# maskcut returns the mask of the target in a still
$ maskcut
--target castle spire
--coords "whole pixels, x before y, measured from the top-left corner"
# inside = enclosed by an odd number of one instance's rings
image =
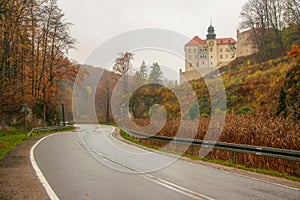
[[[206,35],[207,39],[207,40],[212,39],[216,39],[216,36],[214,28],[212,24],[212,17],[210,21],[210,26],[208,28],[208,34]]]

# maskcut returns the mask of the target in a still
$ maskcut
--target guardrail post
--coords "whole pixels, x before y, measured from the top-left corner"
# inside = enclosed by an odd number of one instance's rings
[[[62,114],[63,126],[67,125],[65,123],[65,115],[64,108],[64,104],[62,104]]]
[[[232,154],[232,163],[236,164],[236,152],[233,151]]]
[[[195,146],[191,145],[191,155],[194,156],[194,147]]]

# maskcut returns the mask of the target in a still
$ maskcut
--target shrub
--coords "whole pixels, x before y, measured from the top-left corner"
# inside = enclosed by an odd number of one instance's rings
[[[236,114],[241,115],[249,113],[251,110],[251,108],[247,106],[246,106],[244,107],[243,107],[236,111]]]
[[[191,120],[198,119],[199,117],[199,107],[197,102],[196,102],[194,103],[193,103],[189,110],[189,117]]]

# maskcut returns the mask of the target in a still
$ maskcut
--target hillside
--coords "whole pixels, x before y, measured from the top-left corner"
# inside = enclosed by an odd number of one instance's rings
[[[253,113],[268,113],[272,114],[276,113],[280,95],[280,91],[284,84],[286,79],[287,73],[297,64],[297,60],[287,57],[282,57],[259,63],[252,62],[250,58],[241,58],[224,67],[219,70],[222,75],[227,97],[227,113],[235,113],[237,114],[251,111]],[[203,96],[209,96],[209,94],[203,79],[191,82],[197,95],[198,99],[202,100],[199,104],[200,108],[202,107],[203,99]],[[206,98],[205,104],[210,103],[210,98]],[[188,86],[183,86],[183,90]]]
[[[226,111],[227,114],[244,114],[248,113],[259,114],[266,114],[271,116],[280,115],[288,116],[287,109],[291,110],[295,110],[291,104],[299,104],[299,100],[291,97],[296,96],[290,92],[298,93],[297,84],[287,79],[299,79],[299,76],[292,77],[299,69],[299,60],[291,56],[286,56],[273,59],[263,62],[255,62],[255,56],[249,57],[239,58],[228,65],[219,69],[221,76],[216,76],[216,72],[210,73],[203,79],[193,81],[182,85],[169,88],[168,89],[160,86],[146,85],[135,92],[132,98],[131,105],[131,110],[135,118],[147,118],[149,110],[153,104],[161,104],[166,108],[168,119],[180,119],[182,114],[184,119],[195,119],[196,116],[192,116],[193,110],[198,108],[190,105],[197,104],[199,105],[200,116],[205,117],[209,116],[212,112],[217,113]],[[224,84],[226,95],[226,106],[221,107],[216,110],[211,110],[211,105],[223,100],[219,98],[212,98],[208,88],[208,84],[213,87],[220,83]],[[284,97],[290,100],[289,105],[279,105],[280,98],[282,102]],[[184,113],[180,112],[185,108],[192,110],[188,113]],[[182,103],[180,111],[177,96]],[[145,104],[135,102],[148,102]],[[288,88],[284,90],[283,85]],[[215,102],[211,102],[211,99],[214,99]],[[286,110],[284,112],[279,107]],[[137,114],[135,111],[139,111]]]
[[[160,103],[165,107],[168,120],[158,135],[173,137],[182,137],[201,139],[205,139],[210,122],[210,117],[211,112],[218,114],[226,110],[227,113],[223,130],[217,141],[262,146],[286,149],[300,150],[299,123],[296,113],[299,113],[299,93],[300,85],[299,81],[300,73],[299,60],[294,55],[287,57],[281,57],[260,63],[256,63],[250,58],[241,58],[233,62],[229,65],[220,69],[221,77],[214,76],[209,73],[206,82],[214,82],[215,78],[223,80],[226,92],[227,107],[217,111],[211,111],[211,100],[206,83],[203,79],[190,82],[193,88],[197,100],[188,93],[189,83],[166,90],[158,86],[145,86],[137,91],[133,96],[133,102],[141,102],[147,100],[152,100],[147,104],[136,103],[132,106],[136,110],[143,110],[144,114],[139,114],[135,116],[135,122],[142,127],[149,125],[149,109],[153,105]],[[256,167],[275,170],[284,173],[299,176],[299,163],[290,161],[281,161],[257,156],[242,154],[237,155],[237,162],[249,167]],[[232,155],[229,153],[216,150],[209,154],[208,158],[214,158],[226,160],[230,160]],[[191,135],[194,120],[198,120],[198,116],[194,114],[193,110],[198,102],[200,115],[198,130],[196,131],[196,135]],[[178,101],[174,95],[172,95],[172,91],[182,95],[180,100],[186,105],[178,105]],[[187,107],[191,110],[184,114],[178,110]],[[186,125],[181,126],[182,134],[179,136],[178,131],[179,127],[182,123]],[[151,126],[144,133],[153,133]],[[131,127],[124,122],[125,126],[130,129],[136,129],[136,127]],[[165,143],[158,143],[157,146],[163,147]],[[280,108],[287,111],[285,115],[279,108]]]
[[[286,75],[289,71],[296,63],[296,61],[288,58],[284,57],[270,60],[266,62],[255,64],[251,64],[247,59],[243,64],[238,66],[232,65],[223,69],[222,75],[224,82],[227,94],[228,102],[228,110],[237,111],[244,107],[248,107],[254,112],[267,112],[274,113],[278,103],[279,96],[279,92],[285,81]],[[237,98],[233,97],[236,96]]]

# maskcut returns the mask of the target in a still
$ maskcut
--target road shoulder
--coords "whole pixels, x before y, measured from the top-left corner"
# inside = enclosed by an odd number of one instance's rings
[[[0,162],[0,199],[28,199],[32,200],[45,199],[49,199],[49,198],[41,183],[37,177],[33,168],[32,167],[30,159],[30,150],[33,145],[40,139],[45,136],[39,136],[29,140],[28,140],[18,145],[9,152]]]
[[[195,160],[185,157],[181,156],[180,159],[184,161],[202,165],[208,167],[223,171],[223,172],[235,174],[239,176],[241,176],[266,182],[273,184],[282,185],[280,186],[297,189],[300,191],[300,182],[293,181],[286,179],[278,177],[266,175],[258,173],[246,171],[244,170],[226,166],[208,162],[201,161],[199,160]],[[136,146],[149,151],[154,151],[156,150],[147,147],[136,144],[125,139],[121,136],[118,128],[115,128],[115,130],[113,134],[114,137],[119,140],[128,144]],[[172,154],[170,154],[163,152],[159,151],[158,153],[165,155],[172,156]]]

